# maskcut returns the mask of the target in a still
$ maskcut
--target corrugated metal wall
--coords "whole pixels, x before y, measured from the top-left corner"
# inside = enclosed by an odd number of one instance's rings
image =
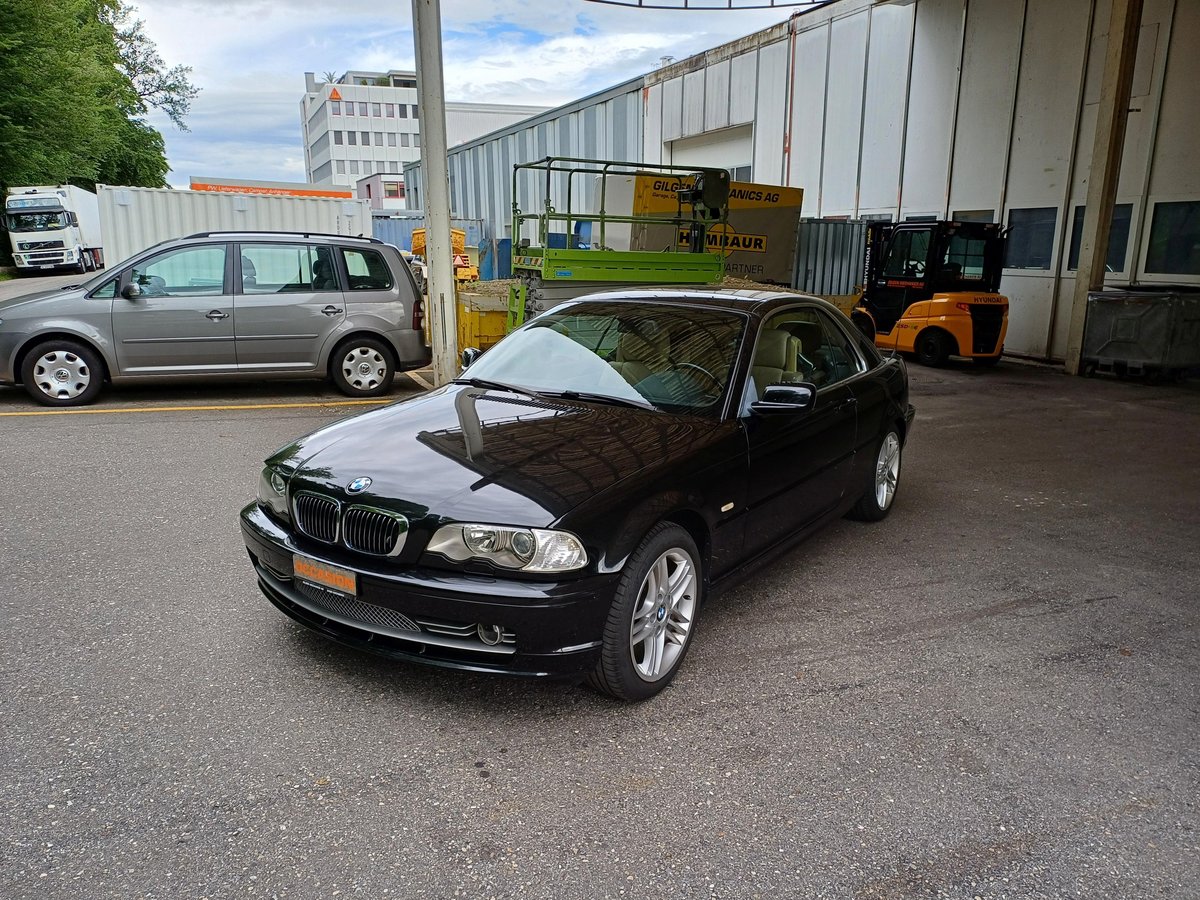
[[[328,233],[370,237],[372,228],[369,201],[252,194],[243,194],[97,185],[105,264],[112,266],[159,242],[207,231],[274,231]]]
[[[642,157],[641,79],[639,78],[479,139],[461,147],[452,148],[448,155],[452,216],[483,220],[484,239],[510,238],[512,210],[511,184],[514,165],[554,156],[640,161]],[[411,202],[424,202],[423,170],[419,162],[405,167],[406,190]],[[518,202],[523,210],[541,209],[542,196],[530,183],[520,184]],[[566,175],[555,176],[551,188],[551,200],[557,208],[565,207]],[[573,199],[573,207],[586,211],[581,198]]]
[[[867,229],[867,223],[859,221],[829,221],[803,218],[800,224],[793,287],[805,293],[824,295],[848,295],[862,282]]]

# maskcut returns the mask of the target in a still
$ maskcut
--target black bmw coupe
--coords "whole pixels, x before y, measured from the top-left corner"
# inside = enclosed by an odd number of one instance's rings
[[[679,669],[709,599],[828,521],[847,514],[866,521],[885,518],[895,498],[904,443],[913,420],[904,362],[881,356],[832,305],[782,292],[624,291],[594,295],[552,308],[475,359],[453,383],[421,396],[341,421],[287,445],[265,462],[256,501],[241,512],[243,533],[262,593],[295,621],[342,644],[400,659],[468,670],[527,675],[585,676],[596,687],[624,700],[646,699],[664,688]]]

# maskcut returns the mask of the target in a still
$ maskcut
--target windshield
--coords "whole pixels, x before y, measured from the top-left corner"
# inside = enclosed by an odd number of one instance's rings
[[[66,213],[62,211],[49,211],[47,212],[33,212],[9,213],[7,220],[8,230],[14,232],[33,232],[59,230],[67,227]]]
[[[599,302],[578,304],[548,312],[504,340],[473,364],[462,376],[498,382],[542,393],[580,392],[682,413],[713,415],[719,411],[745,327],[745,317],[732,311],[660,304]]]

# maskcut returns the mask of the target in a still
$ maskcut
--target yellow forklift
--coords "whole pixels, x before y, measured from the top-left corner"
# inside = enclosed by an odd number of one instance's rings
[[[951,355],[968,358],[979,365],[993,365],[1000,360],[1007,328],[1008,299],[997,292],[1002,274],[1005,234],[998,224],[936,221],[898,223],[872,222],[868,228],[862,293],[849,313],[853,323],[881,349],[913,354],[920,363],[931,366],[943,365]]]

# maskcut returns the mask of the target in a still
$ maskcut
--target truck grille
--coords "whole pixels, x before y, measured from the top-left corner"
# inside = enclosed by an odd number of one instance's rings
[[[294,504],[296,523],[300,531],[312,538],[330,544],[341,542],[347,549],[378,556],[396,556],[403,548],[408,530],[408,521],[403,515],[362,505],[352,505],[343,510],[341,504],[332,499],[308,492],[298,492],[295,497]]]
[[[397,554],[403,546],[402,537],[407,533],[408,525],[407,520],[392,513],[363,506],[355,505],[347,509],[342,520],[343,542],[348,548],[369,554],[385,556]]]
[[[336,501],[310,493],[297,493],[294,503],[297,527],[305,534],[315,539],[328,543],[337,542],[340,513],[340,506]]]
[[[1005,311],[1004,306],[989,304],[970,304],[970,312],[973,328],[972,349],[975,354],[993,354],[999,349],[997,345],[1000,338]]]
[[[63,248],[65,246],[63,241],[23,241],[19,243],[18,250],[24,251]]]

